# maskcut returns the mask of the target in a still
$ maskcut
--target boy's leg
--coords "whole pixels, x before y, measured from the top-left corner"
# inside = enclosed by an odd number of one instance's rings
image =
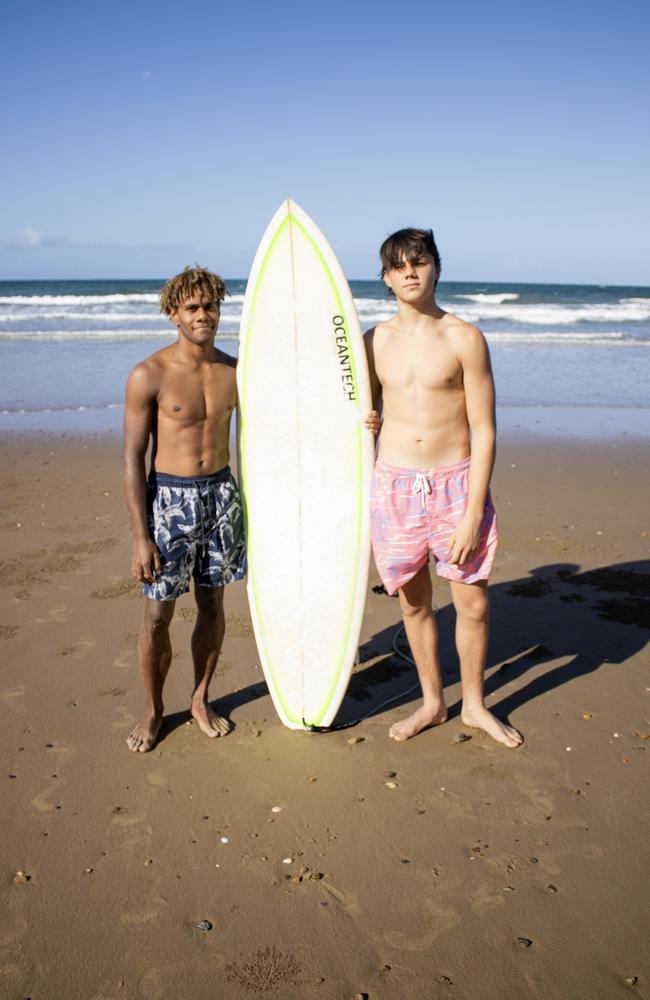
[[[412,715],[390,727],[389,736],[398,741],[405,741],[429,726],[443,723],[447,718],[440,667],[438,657],[438,633],[432,605],[432,587],[428,564],[425,563],[410,581],[399,590],[399,597],[406,633],[418,673],[423,695],[423,704]]]
[[[484,701],[484,671],[486,659],[489,629],[489,605],[486,580],[468,584],[450,581],[452,597],[456,612],[456,645],[460,663],[463,702],[461,717],[464,725],[484,730],[496,740],[511,748],[519,746],[524,738],[513,728],[499,721],[486,707]]]
[[[147,702],[145,714],[140,722],[136,725],[127,739],[127,745],[131,751],[147,752],[154,746],[162,722],[163,712],[162,692],[165,680],[170,666],[172,654],[169,632],[169,625],[174,614],[175,600],[160,601],[144,597],[144,619],[138,635],[138,656]]]
[[[194,665],[195,685],[191,701],[191,713],[201,729],[206,735],[212,738],[224,735],[230,731],[231,727],[228,721],[214,712],[208,702],[208,688],[216,667],[225,632],[225,619],[223,605],[223,587],[208,587],[195,584],[195,598],[198,612],[195,626],[192,636],[192,652]]]

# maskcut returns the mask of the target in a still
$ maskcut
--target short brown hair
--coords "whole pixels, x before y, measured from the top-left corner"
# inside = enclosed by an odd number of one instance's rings
[[[222,301],[228,292],[225,282],[220,276],[196,265],[193,269],[187,266],[182,272],[169,279],[165,284],[160,294],[160,310],[168,316],[175,312],[182,303],[198,291],[213,298],[218,302]]]
[[[441,271],[441,258],[431,229],[424,230],[410,227],[402,229],[388,236],[381,246],[379,251],[382,265],[381,278],[387,271],[400,265],[403,259],[411,263],[426,254],[430,254],[433,258],[437,272],[436,285]]]

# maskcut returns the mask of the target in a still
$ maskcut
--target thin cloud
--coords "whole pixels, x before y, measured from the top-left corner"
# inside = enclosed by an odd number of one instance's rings
[[[141,74],[141,78],[146,81],[146,80],[150,79],[152,75],[152,71],[148,69]]]
[[[31,227],[25,227],[15,235],[12,242],[14,246],[26,248],[35,248],[43,245],[43,233]]]
[[[124,253],[172,252],[186,255],[192,251],[186,246],[159,243],[123,244],[98,243],[76,240],[60,237],[46,236],[43,232],[30,227],[26,227],[6,238],[0,238],[0,248],[5,249],[39,250],[46,249],[67,249]]]

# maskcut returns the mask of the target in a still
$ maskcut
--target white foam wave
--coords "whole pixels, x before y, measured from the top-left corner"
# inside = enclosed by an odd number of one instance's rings
[[[115,403],[102,404],[67,406],[36,407],[32,408],[27,407],[21,408],[4,408],[0,410],[0,415],[21,414],[52,413],[95,411],[102,411],[122,408],[123,403],[113,402]]]
[[[114,302],[126,302],[159,303],[159,296],[154,293],[135,293],[129,294],[116,293],[104,295],[63,295],[23,296],[19,295],[9,296],[0,296],[0,305],[77,305],[104,304]]]
[[[56,306],[71,305],[79,306],[83,305],[121,303],[136,303],[159,304],[159,293],[113,293],[102,295],[35,295],[31,296],[21,295],[0,296],[0,305],[16,305],[33,306],[52,305]],[[243,294],[235,294],[227,297],[223,304],[225,307],[229,304],[242,304],[244,299]]]
[[[549,344],[565,346],[583,345],[588,346],[631,346],[650,347],[650,339],[632,338],[627,333],[620,331],[582,333],[577,332],[563,333],[558,331],[528,332],[515,333],[494,331],[486,333],[486,339],[491,343],[510,343],[520,345],[536,345]]]
[[[149,320],[160,323],[160,315],[155,312],[148,314],[141,311],[127,312],[96,312],[49,309],[41,310],[28,310],[17,312],[0,312],[0,322],[4,323],[31,320],[67,320],[89,322],[121,322],[137,319],[139,322]]]
[[[0,331],[0,341],[33,340],[99,340],[104,341],[115,340],[165,338],[174,339],[177,332],[171,328],[131,329],[66,330]],[[224,330],[219,331],[216,340],[237,341],[237,330]]]
[[[501,304],[510,301],[515,301],[519,299],[519,293],[476,293],[474,294],[458,294],[455,298],[465,299],[480,303],[490,303]]]
[[[553,304],[497,304],[486,303],[463,306],[454,310],[462,318],[470,322],[476,323],[487,320],[508,320],[522,324],[543,325],[571,325],[581,323],[605,323],[642,322],[650,320],[650,300],[644,300],[644,304],[638,303],[626,303],[566,306]]]

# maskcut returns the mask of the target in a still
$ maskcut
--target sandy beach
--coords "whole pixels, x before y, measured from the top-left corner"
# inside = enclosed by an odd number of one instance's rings
[[[649,997],[647,754],[650,731],[648,628],[650,624],[650,469],[646,441],[576,442],[527,437],[502,440],[492,489],[500,519],[501,545],[491,585],[492,633],[486,684],[489,706],[526,735],[523,749],[509,752],[478,732],[463,729],[458,715],[460,690],[448,588],[435,585],[450,721],[403,745],[387,739],[389,725],[413,709],[415,671],[397,649],[398,602],[382,593],[372,568],[360,660],[338,720],[356,724],[325,735],[294,733],[280,726],[259,668],[243,582],[226,591],[227,634],[211,694],[235,726],[228,738],[208,741],[190,720],[192,597],[179,601],[172,629],[175,656],[166,689],[166,725],[151,754],[130,754],[124,742],[143,705],[134,645],[142,611],[139,589],[129,578],[130,541],[119,476],[119,444],[114,437],[2,437],[2,554],[0,630],[4,819],[0,834],[4,874],[0,994],[10,1000],[200,1000],[265,996],[301,1000],[453,998],[459,1000]]]

